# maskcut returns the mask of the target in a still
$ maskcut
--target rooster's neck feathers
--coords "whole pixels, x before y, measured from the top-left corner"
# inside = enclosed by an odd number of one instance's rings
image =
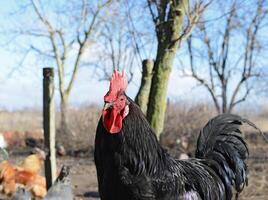
[[[123,156],[126,162],[130,162],[130,165],[133,166],[136,164],[135,168],[143,168],[141,169],[132,169],[135,170],[146,170],[149,174],[153,173],[161,168],[170,157],[167,153],[161,146],[158,142],[155,134],[151,128],[145,116],[137,105],[129,98],[128,99],[130,103],[129,107],[130,111],[128,116],[124,119],[121,134],[122,137],[121,146]],[[128,156],[130,151],[134,155]],[[126,160],[130,158],[133,160]]]

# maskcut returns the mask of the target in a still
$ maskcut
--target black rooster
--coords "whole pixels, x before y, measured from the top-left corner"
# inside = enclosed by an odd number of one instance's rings
[[[95,143],[95,162],[97,171],[99,190],[101,200],[197,200],[201,199],[206,200],[231,200],[233,195],[233,188],[236,192],[236,197],[242,191],[247,181],[247,168],[245,161],[248,156],[248,150],[246,144],[241,136],[241,132],[239,128],[242,123],[247,123],[256,128],[254,124],[236,115],[226,114],[220,115],[209,121],[200,133],[197,144],[196,158],[185,160],[177,160],[172,157],[160,146],[154,133],[141,110],[130,98],[125,95],[127,84],[126,77],[118,72],[114,72],[110,84],[110,89],[104,98],[105,104],[102,115],[97,128]]]

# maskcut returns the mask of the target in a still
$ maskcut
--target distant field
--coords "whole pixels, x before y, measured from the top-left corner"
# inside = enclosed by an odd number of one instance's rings
[[[264,132],[268,132],[268,116],[267,118],[265,117],[261,118],[257,118],[256,121],[256,125]]]

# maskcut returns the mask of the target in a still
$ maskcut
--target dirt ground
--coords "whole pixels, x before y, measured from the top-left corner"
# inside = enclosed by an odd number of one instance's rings
[[[67,157],[63,157],[58,159],[58,163],[57,163],[59,170],[63,164],[66,165],[71,166],[71,177],[73,186],[73,190],[75,195],[75,200],[99,200],[98,195],[96,172],[94,163],[93,158],[81,158]],[[248,186],[244,190],[241,195],[240,200],[268,200],[268,161],[260,159],[250,159],[248,163],[250,172],[249,177]],[[12,160],[21,160],[17,157],[13,157]],[[2,197],[1,200],[8,199],[8,198]]]
[[[74,194],[75,194],[75,200],[99,200],[98,195],[97,180],[96,175],[96,171],[93,159],[93,156],[85,158],[65,157],[59,157],[57,161],[58,171],[64,165],[71,166],[71,176]],[[244,190],[238,200],[268,200],[268,150],[268,145],[265,145],[265,149],[263,147],[255,149],[250,149],[254,152],[248,162],[249,172],[249,177],[248,186]],[[21,155],[19,156],[11,156],[11,160],[13,163],[17,163],[25,157],[25,155]],[[1,197],[0,195],[0,200],[9,199],[6,197]]]
[[[86,159],[62,158],[59,162],[60,166],[64,163],[66,165],[72,165],[72,179],[74,188],[75,196],[75,200],[99,200],[97,193],[97,183],[95,166],[92,158]],[[261,159],[250,159],[248,163],[250,172],[249,177],[248,186],[244,190],[241,195],[240,200],[268,200],[268,161]]]
[[[94,164],[92,160],[88,160],[82,159],[76,163],[77,168],[74,167],[72,173],[72,178],[75,189],[74,189],[76,196],[76,200],[84,199],[87,200],[100,200],[96,196],[97,190],[96,173]],[[249,165],[250,172],[249,177],[249,183],[247,187],[243,191],[240,200],[268,200],[268,162],[266,163],[260,162],[255,160],[250,160]],[[65,159],[60,161],[68,162],[71,163],[73,159]]]
[[[93,159],[94,158],[80,158],[66,157],[59,159],[58,167],[59,166],[66,165],[71,166],[71,178],[73,186],[73,190],[75,194],[75,200],[98,200],[98,192],[97,179],[95,165]]]

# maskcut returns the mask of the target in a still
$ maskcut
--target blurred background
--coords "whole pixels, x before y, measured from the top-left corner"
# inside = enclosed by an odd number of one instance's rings
[[[43,140],[42,110],[43,104],[42,67],[53,67],[55,71],[57,139],[56,144],[59,157],[58,164],[67,163],[74,165],[72,175],[77,199],[96,199],[97,185],[93,157],[95,130],[101,113],[103,98],[108,89],[110,77],[114,69],[126,71],[129,83],[127,94],[139,104],[154,129],[161,143],[176,157],[183,158],[193,156],[199,131],[211,117],[223,113],[236,113],[253,121],[264,133],[268,138],[268,108],[267,104],[268,78],[268,0],[228,0],[224,1],[206,0],[177,0],[171,1],[157,0],[30,0],[0,1],[0,146],[6,149],[14,163],[22,159],[33,145],[42,148]],[[260,134],[245,126],[245,134],[250,150],[249,166],[250,170],[249,185],[244,191],[241,199],[266,199],[268,194],[268,145]]]

